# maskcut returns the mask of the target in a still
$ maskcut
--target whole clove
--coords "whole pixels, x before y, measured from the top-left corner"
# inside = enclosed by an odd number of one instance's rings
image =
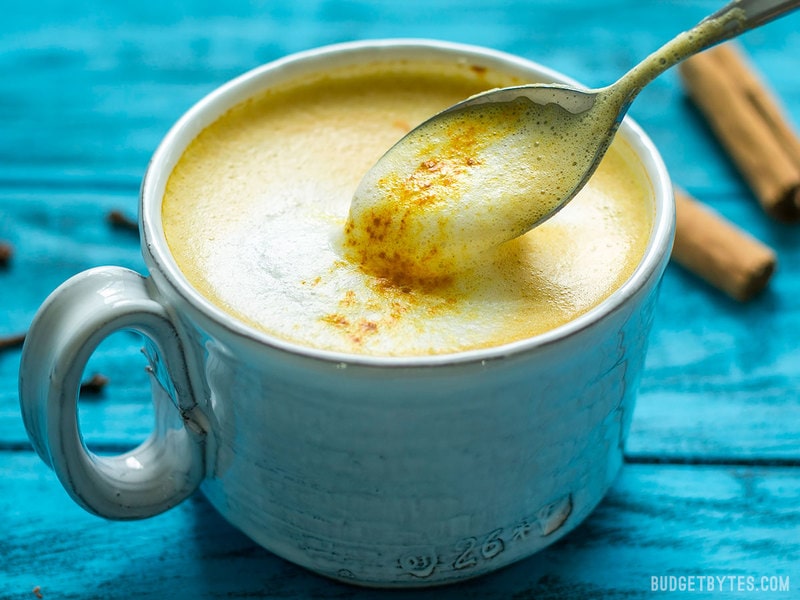
[[[26,335],[24,332],[19,334],[15,334],[4,336],[0,336],[0,352],[13,349],[19,348],[23,345]]]
[[[0,269],[4,269],[8,267],[10,263],[14,253],[13,247],[10,243],[6,241],[0,240]]]
[[[95,373],[89,378],[82,382],[80,386],[80,393],[83,397],[84,395],[95,396],[100,395],[108,383],[109,381],[108,377],[99,373]]]
[[[134,232],[138,234],[139,230],[138,222],[127,215],[120,210],[116,209],[110,211],[107,216],[107,220],[114,228]]]

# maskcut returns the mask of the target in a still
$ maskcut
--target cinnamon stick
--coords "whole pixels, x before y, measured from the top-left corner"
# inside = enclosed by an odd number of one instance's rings
[[[766,287],[776,267],[776,256],[773,250],[681,190],[675,190],[676,210],[676,232],[672,255],[676,262],[740,302],[748,300]]]
[[[800,221],[800,139],[787,120],[777,99],[764,83],[736,44],[727,43],[701,53],[685,61],[679,69],[686,90],[748,183],[766,212],[780,221]]]

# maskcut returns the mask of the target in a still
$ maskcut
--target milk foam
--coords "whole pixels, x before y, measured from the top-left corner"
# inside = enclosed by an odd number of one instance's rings
[[[440,354],[503,344],[550,330],[597,305],[627,279],[643,254],[652,222],[652,194],[646,175],[631,149],[617,141],[588,186],[563,211],[531,233],[488,252],[459,275],[425,283],[396,281],[364,270],[358,261],[348,259],[343,233],[353,193],[364,174],[408,129],[440,110],[483,89],[517,83],[513,78],[463,67],[395,64],[338,70],[321,78],[264,94],[233,109],[209,127],[188,147],[169,178],[162,209],[165,233],[173,255],[190,283],[217,305],[253,327],[301,345],[358,354],[389,355]]]
[[[407,280],[443,277],[483,261],[484,252],[520,235],[558,208],[574,189],[594,160],[595,141],[601,135],[591,118],[577,117],[555,104],[540,106],[523,97],[511,102],[473,105],[447,112],[406,136],[373,166],[358,186],[351,204],[346,231],[352,258],[379,275]]]

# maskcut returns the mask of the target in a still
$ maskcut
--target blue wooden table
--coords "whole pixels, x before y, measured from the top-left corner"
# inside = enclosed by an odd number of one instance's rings
[[[686,97],[676,73],[670,71],[645,90],[630,111],[658,145],[676,182],[777,250],[779,268],[768,290],[749,303],[738,304],[673,264],[667,269],[622,474],[602,504],[582,526],[550,549],[501,572],[459,586],[434,591],[378,593],[327,581],[274,557],[231,527],[199,496],[155,519],[125,523],[107,522],[78,509],[30,447],[19,416],[17,385],[19,349],[0,350],[0,598],[481,598],[638,598],[690,594],[653,592],[652,580],[694,585],[693,597],[800,597],[800,226],[779,224],[768,218]],[[593,86],[609,83],[661,43],[719,7],[719,1],[642,2],[638,0],[554,1],[407,0],[380,4],[368,0],[134,2],[33,0],[4,5],[0,29],[0,239],[10,244],[14,254],[0,270],[0,337],[23,332],[45,296],[68,276],[98,264],[118,264],[144,271],[135,233],[109,226],[106,216],[112,209],[136,215],[138,185],[152,151],[171,124],[195,101],[232,76],[288,53],[333,42],[378,37],[428,37],[489,46],[537,60]],[[153,424],[148,381],[136,336],[120,332],[104,342],[86,369],[109,377],[103,390],[80,398],[80,422],[87,444],[97,452],[117,453],[143,440]],[[796,122],[800,119],[800,13],[746,35],[741,43]],[[789,592],[761,590],[762,583],[779,587],[789,582]]]

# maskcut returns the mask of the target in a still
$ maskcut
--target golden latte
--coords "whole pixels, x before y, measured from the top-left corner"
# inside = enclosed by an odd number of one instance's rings
[[[598,305],[629,277],[645,252],[653,220],[653,191],[636,153],[618,138],[587,187],[560,213],[528,234],[495,248],[467,270],[426,282],[365,270],[346,248],[344,230],[353,193],[367,170],[408,130],[440,110],[484,89],[524,83],[516,78],[466,65],[392,62],[335,70],[269,90],[229,110],[189,145],[170,176],[163,201],[162,215],[166,237],[174,258],[192,285],[215,304],[253,327],[300,345],[349,353],[377,355],[421,355],[449,353],[504,344],[551,330]]]

